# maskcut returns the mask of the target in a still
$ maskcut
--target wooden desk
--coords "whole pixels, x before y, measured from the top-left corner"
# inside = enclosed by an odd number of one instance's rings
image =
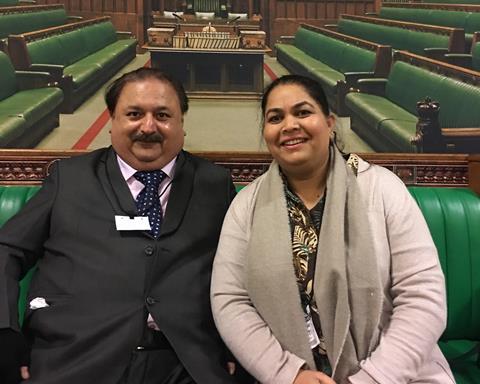
[[[150,51],[152,67],[157,68],[174,76],[182,82],[189,96],[205,98],[236,98],[259,99],[263,91],[263,66],[265,50],[250,49],[220,50],[143,46]]]

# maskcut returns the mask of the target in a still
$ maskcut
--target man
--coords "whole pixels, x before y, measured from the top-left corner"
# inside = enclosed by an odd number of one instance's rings
[[[154,69],[142,68],[122,76],[109,87],[105,97],[112,120],[111,137],[112,147],[58,162],[38,193],[0,232],[0,351],[4,364],[32,384],[143,383],[147,384],[234,383],[236,379],[227,372],[224,347],[215,329],[210,311],[209,290],[212,261],[224,215],[235,193],[228,171],[182,151],[184,140],[183,117],[188,108],[188,100],[182,87],[177,81]],[[23,338],[19,330],[17,311],[18,281],[36,262],[38,267],[31,282],[23,330],[31,345],[31,363],[19,357]]]

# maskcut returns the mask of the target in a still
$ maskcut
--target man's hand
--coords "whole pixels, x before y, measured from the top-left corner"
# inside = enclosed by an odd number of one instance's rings
[[[6,384],[16,384],[23,380],[30,378],[28,366],[30,362],[30,350],[27,342],[22,334],[9,328],[0,329],[0,382]]]
[[[335,381],[328,376],[323,373],[318,371],[306,370],[300,370],[295,379],[293,384],[336,384]]]

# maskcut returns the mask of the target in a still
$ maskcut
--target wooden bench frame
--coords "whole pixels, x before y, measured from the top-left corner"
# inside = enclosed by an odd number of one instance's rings
[[[450,11],[473,12],[480,12],[480,5],[474,4],[459,4],[437,3],[409,3],[383,2],[381,7],[405,8],[422,9],[443,10]]]
[[[408,22],[385,19],[383,19],[376,17],[360,16],[354,15],[342,14],[340,18],[374,24],[382,25],[399,28],[418,31],[419,32],[426,32],[450,36],[449,37],[448,53],[463,53],[465,49],[465,33],[463,29],[437,26],[432,25]],[[446,52],[441,52],[445,49],[433,49],[431,52],[431,58],[441,59]]]
[[[423,154],[365,153],[359,155],[368,161],[388,168],[401,178],[406,185],[449,187],[469,187],[480,194],[480,154],[475,155],[455,154]],[[40,185],[49,173],[50,166],[57,160],[87,153],[89,151],[69,150],[60,151],[40,150],[0,150],[0,185]],[[234,182],[238,184],[247,184],[266,171],[272,159],[270,154],[262,152],[194,152],[194,154],[207,159],[230,170]]]

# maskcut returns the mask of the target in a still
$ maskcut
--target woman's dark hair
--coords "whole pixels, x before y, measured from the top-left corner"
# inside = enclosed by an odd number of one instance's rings
[[[175,78],[163,72],[158,69],[142,67],[138,69],[127,73],[112,82],[107,88],[105,94],[105,101],[110,114],[113,115],[120,95],[123,89],[127,84],[137,82],[153,79],[170,84],[175,91],[178,97],[182,114],[185,114],[188,110],[188,98],[182,84]]]
[[[307,77],[299,75],[286,75],[275,79],[265,90],[261,102],[262,116],[264,116],[267,102],[271,92],[277,87],[281,85],[297,85],[301,87],[308,93],[310,97],[316,101],[321,108],[323,113],[327,116],[330,114],[330,111],[326,96],[320,84],[316,81]]]

